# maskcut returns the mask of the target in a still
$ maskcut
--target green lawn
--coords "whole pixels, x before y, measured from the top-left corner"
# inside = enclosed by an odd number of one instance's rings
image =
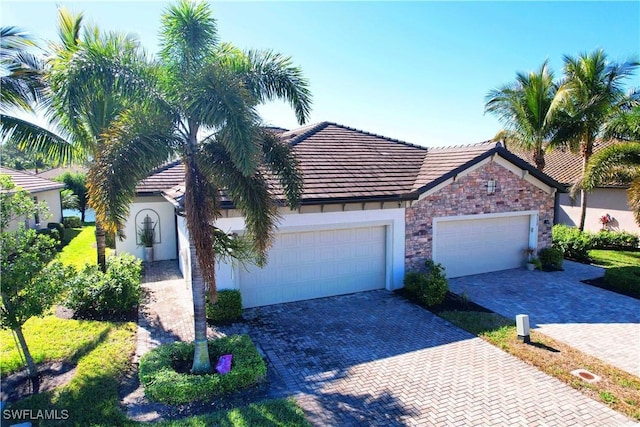
[[[593,259],[593,264],[607,268],[614,267],[635,266],[640,268],[640,252],[605,250],[591,250],[588,255]]]
[[[84,269],[85,264],[97,264],[97,255],[95,237],[95,225],[84,226],[82,229],[65,229],[65,240],[68,233],[70,237],[69,242],[58,255],[58,259],[64,264],[73,266],[78,270]],[[110,250],[107,247],[107,257]]]

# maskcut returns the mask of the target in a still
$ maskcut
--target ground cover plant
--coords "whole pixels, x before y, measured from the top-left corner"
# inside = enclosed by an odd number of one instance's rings
[[[515,326],[513,321],[495,313],[449,311],[439,313],[439,315],[457,326],[470,332],[546,373],[560,380],[590,397],[606,404],[615,410],[629,417],[640,420],[640,378],[610,365],[536,331],[531,331],[531,344],[524,344],[518,340]],[[578,368],[585,369],[601,377],[600,381],[591,384],[569,373]]]
[[[605,277],[586,281],[586,283],[600,287],[629,296],[640,299],[640,252],[630,251],[598,250],[592,250],[588,253],[592,259],[593,264],[606,268],[604,276]]]
[[[212,367],[221,355],[232,354],[233,358],[230,372],[224,375],[216,373],[195,375],[190,372],[190,362],[193,358],[194,344],[190,343],[179,342],[160,346],[143,356],[140,361],[139,370],[140,381],[145,387],[145,394],[151,400],[169,404],[180,404],[211,399],[216,396],[232,393],[256,385],[264,380],[266,376],[266,365],[250,338],[246,335],[236,335],[213,340],[208,342],[209,351]]]

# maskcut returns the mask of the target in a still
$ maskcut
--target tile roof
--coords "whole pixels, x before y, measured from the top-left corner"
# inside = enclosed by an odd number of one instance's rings
[[[545,167],[543,172],[565,186],[569,186],[575,183],[582,175],[582,159],[579,153],[575,153],[567,149],[555,149],[545,153]],[[515,147],[507,146],[508,150],[520,157],[532,165],[535,166],[531,152]],[[594,145],[594,153],[619,142],[611,139],[606,141],[597,141]]]
[[[19,171],[5,167],[0,167],[0,174],[5,175],[9,175],[16,187],[20,187],[30,193],[36,193],[44,191],[65,188],[64,184],[52,181],[48,179],[42,178],[36,175]]]
[[[513,156],[494,142],[486,142],[464,146],[436,148],[426,148],[330,122],[323,122],[279,133],[280,137],[291,145],[299,164],[304,180],[303,204],[307,204],[349,201],[374,201],[409,200],[417,198],[419,192],[447,178],[454,173],[498,151],[520,166],[529,169],[533,169],[530,165]],[[179,203],[184,193],[184,170],[180,161],[164,165],[137,186],[138,193],[164,194],[170,199]],[[276,179],[268,176],[274,197],[281,199],[282,193]],[[545,176],[540,177],[551,185],[557,185]],[[223,196],[223,202],[230,202]]]
[[[78,165],[71,165],[73,166],[60,167],[47,170],[36,174],[38,176],[42,178],[49,179],[54,179],[63,174],[67,172],[74,173],[81,173],[85,174],[88,172],[88,168]]]

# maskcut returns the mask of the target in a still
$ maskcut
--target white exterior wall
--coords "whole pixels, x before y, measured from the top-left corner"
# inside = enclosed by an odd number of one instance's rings
[[[585,222],[585,230],[596,232],[603,228],[598,218],[608,213],[614,220],[609,229],[619,231],[626,231],[634,233],[640,233],[640,227],[635,223],[631,209],[628,204],[627,193],[626,189],[610,188],[599,188],[588,194],[587,201],[588,205]],[[580,219],[580,194],[576,196],[575,200],[571,200],[569,194],[559,194],[559,206],[557,222],[573,226],[578,226]]]
[[[144,248],[137,244],[136,219],[136,215],[141,211],[145,209],[150,209],[157,213],[159,220],[160,243],[154,243],[154,261],[177,259],[177,247],[176,224],[175,211],[174,206],[161,196],[150,196],[148,197],[137,197],[131,205],[128,219],[125,226],[124,231],[126,238],[122,241],[116,238],[116,251],[118,254],[125,253],[129,253],[141,259],[144,259]]]
[[[392,208],[392,209],[360,210],[333,212],[316,213],[299,213],[290,211],[282,216],[278,224],[278,233],[296,232],[305,231],[373,226],[386,226],[387,234],[386,244],[387,248],[386,288],[391,290],[403,287],[405,246],[405,208]],[[239,289],[239,267],[224,263],[219,263],[216,273],[217,289]],[[244,218],[240,217],[219,218],[215,225],[226,232],[242,233],[245,228]]]
[[[29,228],[46,228],[48,222],[57,222],[61,223],[63,219],[62,214],[61,200],[60,193],[60,189],[53,189],[55,190],[50,190],[33,193],[30,194],[30,197],[37,197],[37,203],[45,202],[48,208],[49,215],[40,215],[39,224],[36,224],[34,216],[20,220],[15,220],[10,223],[7,230],[16,230],[19,224],[24,224]]]
[[[181,216],[177,216],[178,253],[178,261],[180,270],[187,283],[191,283],[190,270],[191,263],[190,258],[189,233],[187,228],[186,219]]]

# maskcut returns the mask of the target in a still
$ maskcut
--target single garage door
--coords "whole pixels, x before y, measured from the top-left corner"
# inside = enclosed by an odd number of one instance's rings
[[[288,233],[279,234],[269,252],[268,265],[261,269],[253,266],[247,270],[240,268],[239,278],[244,307],[253,307],[385,288],[386,240],[385,226]]]
[[[434,230],[434,260],[443,264],[446,268],[447,277],[456,277],[522,267],[524,259],[523,251],[529,246],[530,215],[518,215],[487,218],[437,221]]]

